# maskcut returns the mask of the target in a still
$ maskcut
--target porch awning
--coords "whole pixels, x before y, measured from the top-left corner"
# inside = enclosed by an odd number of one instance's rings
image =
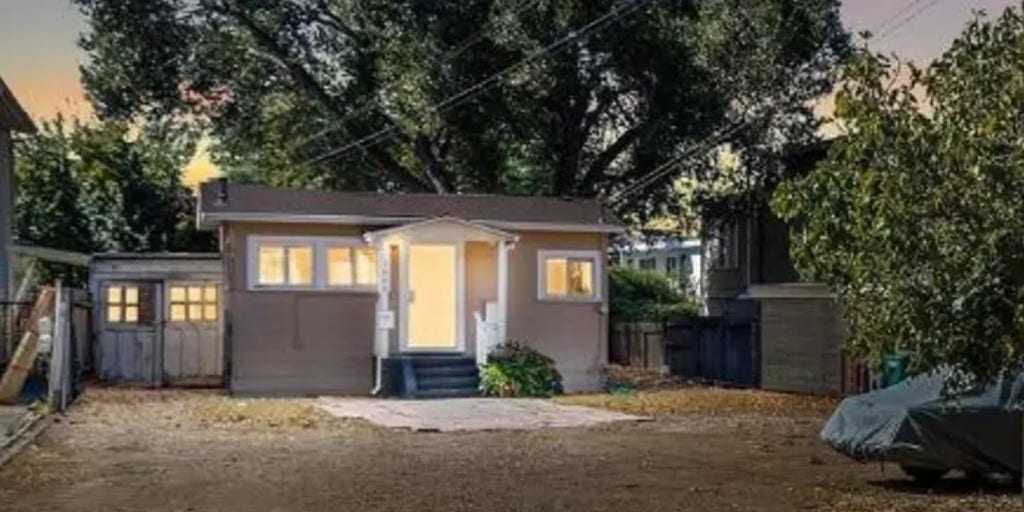
[[[406,237],[419,235],[425,238],[435,239],[455,239],[471,241],[498,242],[504,241],[513,243],[518,240],[518,235],[501,230],[481,223],[454,217],[439,217],[423,221],[413,222],[394,227],[365,233],[364,237],[369,244],[393,236],[401,236]]]

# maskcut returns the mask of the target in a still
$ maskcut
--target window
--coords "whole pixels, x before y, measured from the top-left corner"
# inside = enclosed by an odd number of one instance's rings
[[[375,284],[377,271],[376,251],[368,247],[334,246],[326,249],[327,268],[327,285],[331,287],[352,286],[371,286]]]
[[[218,289],[216,285],[189,284],[191,285],[171,285],[169,289],[169,320],[174,322],[192,321],[190,322],[213,321],[218,320]]]
[[[113,323],[134,324],[139,322],[139,287],[134,285],[108,285],[106,293],[107,323]]]
[[[313,272],[313,250],[311,245],[300,245],[290,246],[270,244],[260,245],[258,251],[258,269],[257,284],[265,286],[308,286],[312,284]]]
[[[285,289],[330,290],[346,289],[374,291],[377,278],[377,257],[374,249],[365,245],[362,239],[353,237],[291,237],[253,236],[249,239],[248,281],[250,289]]]
[[[727,269],[735,269],[738,265],[738,260],[737,256],[738,250],[737,222],[723,222],[713,228],[708,241],[708,247],[710,259],[710,268]]]
[[[671,256],[666,258],[665,265],[665,273],[669,276],[673,278],[678,277],[678,260],[675,256]]]
[[[547,251],[543,250],[538,253],[539,270],[538,275],[538,298],[553,300],[583,300],[588,301],[600,299],[599,281],[600,271],[600,253],[596,251]]]
[[[640,260],[639,261],[639,269],[644,270],[652,271],[656,269],[656,262],[655,258],[645,258]]]

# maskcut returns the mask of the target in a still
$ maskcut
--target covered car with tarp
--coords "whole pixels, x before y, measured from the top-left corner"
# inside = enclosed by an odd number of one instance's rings
[[[1021,413],[1024,397],[1024,373],[1012,378],[1002,378],[987,386],[980,386],[955,398],[943,397],[944,376],[939,372],[912,378],[894,386],[844,399],[828,421],[821,433],[822,439],[834,449],[858,461],[884,461],[899,464],[908,475],[919,480],[936,480],[951,470],[960,470],[970,475],[1004,474],[1019,477],[1022,465],[1022,434]]]

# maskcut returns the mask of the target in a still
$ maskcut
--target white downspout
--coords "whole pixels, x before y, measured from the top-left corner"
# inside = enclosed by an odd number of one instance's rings
[[[378,294],[375,312],[374,351],[375,361],[374,386],[370,393],[375,396],[380,394],[383,385],[382,378],[382,371],[383,359],[388,356],[389,330],[387,325],[382,323],[382,316],[387,314],[390,291],[390,254],[388,245],[384,243],[376,243],[377,263],[377,290]]]

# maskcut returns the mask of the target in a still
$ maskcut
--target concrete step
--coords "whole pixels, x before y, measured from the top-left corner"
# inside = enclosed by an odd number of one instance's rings
[[[479,391],[474,388],[438,388],[434,389],[418,390],[416,394],[416,398],[430,399],[437,398],[462,398],[479,396]]]
[[[479,385],[479,380],[477,376],[472,376],[450,377],[440,377],[424,378],[421,376],[417,376],[417,390],[443,389],[471,389],[476,390]]]

